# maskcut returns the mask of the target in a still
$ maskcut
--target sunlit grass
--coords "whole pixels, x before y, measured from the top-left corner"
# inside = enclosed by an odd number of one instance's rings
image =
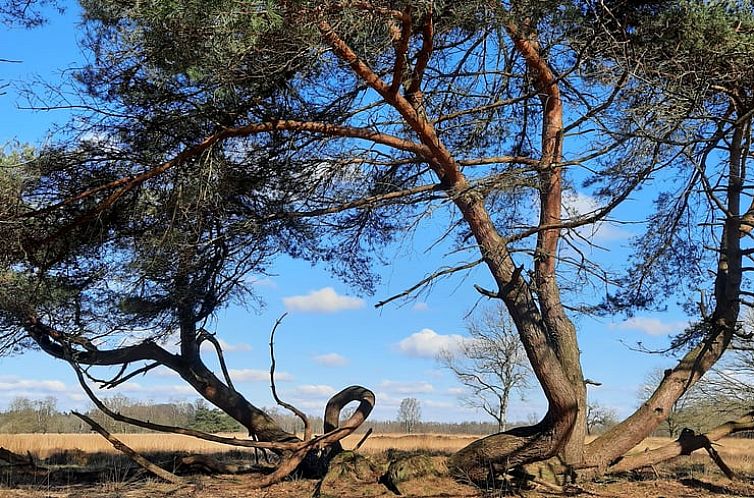
[[[65,451],[80,451],[88,453],[118,453],[107,441],[97,434],[0,434],[0,446],[19,454],[31,453],[35,458],[44,459],[51,455]],[[445,452],[457,451],[481,436],[473,435],[410,434],[372,434],[360,449],[365,453],[380,453],[390,449],[405,450],[425,450]],[[118,434],[117,437],[137,451],[147,453],[217,453],[226,451],[243,449],[174,434]],[[715,447],[722,457],[735,471],[754,475],[754,439],[725,438],[717,443]],[[678,466],[703,465],[715,468],[704,450],[699,450],[690,457],[685,457],[677,460]],[[637,452],[658,447],[671,441],[669,438],[647,438],[632,451]],[[353,448],[362,437],[361,433],[347,437],[343,442],[343,446],[348,449]],[[244,439],[245,434],[226,434]]]
[[[19,454],[31,453],[35,458],[44,459],[51,455],[66,450],[70,451],[79,450],[88,453],[116,453],[109,443],[97,434],[0,434],[0,446]],[[366,453],[377,453],[389,449],[410,450],[425,449],[437,451],[454,451],[460,449],[479,437],[471,435],[403,434],[372,434],[360,449]],[[241,450],[242,448],[229,446],[185,436],[172,434],[115,434],[119,439],[137,451],[146,453],[161,452],[181,452],[214,453],[229,450]],[[343,442],[344,447],[348,449],[353,448],[364,435],[356,434],[347,437]],[[245,439],[246,434],[225,434]]]

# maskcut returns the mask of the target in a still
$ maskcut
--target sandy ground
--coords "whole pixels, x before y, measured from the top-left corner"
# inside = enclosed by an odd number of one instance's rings
[[[146,481],[111,483],[94,486],[69,486],[65,488],[40,489],[44,487],[11,489],[0,489],[0,498],[150,498],[154,497],[195,498],[288,498],[311,497],[315,493],[316,481],[300,480],[287,481],[263,490],[250,489],[247,477],[203,477],[195,478],[194,484],[181,487]],[[754,485],[750,481],[724,482],[713,479],[682,478],[678,480],[658,479],[639,481],[619,481],[608,483],[591,483],[569,491],[569,495],[617,498],[663,498],[754,497]],[[449,479],[425,479],[406,484],[403,497],[481,497],[500,496],[499,491],[485,492],[476,488],[460,485]],[[363,498],[368,497],[393,498],[397,496],[380,485],[374,484],[355,487],[346,485],[333,489],[321,490],[321,497]],[[564,496],[553,491],[543,490],[524,491],[520,496],[532,498]]]

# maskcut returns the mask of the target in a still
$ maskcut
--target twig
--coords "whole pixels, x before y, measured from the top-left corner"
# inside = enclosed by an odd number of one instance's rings
[[[277,329],[281,322],[288,315],[285,313],[280,316],[274,325],[270,335],[270,355],[271,359],[270,374],[271,390],[273,397],[278,404],[290,411],[303,421],[304,425],[304,441],[310,441],[312,434],[311,426],[308,417],[301,411],[294,406],[281,400],[277,394],[274,378],[275,365],[276,365],[274,353],[274,336]]]
[[[184,480],[172,473],[154,464],[112,435],[100,425],[86,415],[73,411],[71,413],[79,418],[89,425],[92,429],[97,432],[110,442],[114,448],[128,456],[134,462],[148,472],[168,482],[181,485],[185,484]]]
[[[226,381],[227,386],[233,391],[236,391],[231,378],[224,359],[224,356],[221,345],[214,335],[202,329],[200,333],[199,340],[200,344],[204,340],[209,341],[214,346],[223,375]]]
[[[101,382],[101,387],[108,389],[115,387],[127,381],[136,376],[141,374],[145,374],[151,370],[162,365],[158,362],[155,362],[144,366],[122,377],[119,376],[123,374],[122,373],[117,376],[111,380],[107,381]]]
[[[362,438],[361,439],[354,448],[353,451],[358,451],[372,433],[373,432],[373,428],[369,428]]]
[[[414,285],[402,292],[386,299],[375,304],[375,308],[379,308],[395,300],[408,296],[418,289],[428,284],[441,277],[449,275],[458,272],[470,269],[480,264],[485,260],[479,258],[478,260],[462,265],[454,267],[445,268],[429,275]]]

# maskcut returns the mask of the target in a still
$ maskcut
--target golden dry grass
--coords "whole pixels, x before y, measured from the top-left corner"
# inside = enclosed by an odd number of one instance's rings
[[[97,434],[0,434],[0,446],[17,453],[25,454],[29,452],[37,458],[44,459],[52,454],[67,450],[81,450],[87,453],[117,453],[110,444]],[[465,446],[480,436],[472,435],[411,434],[372,434],[361,448],[364,453],[380,453],[389,449],[406,450],[423,450],[453,452]],[[169,434],[120,434],[116,436],[138,452],[177,452],[210,453],[241,449],[179,435]],[[736,471],[754,475],[754,440],[729,438],[725,438],[716,445],[718,451],[726,462]],[[704,450],[699,450],[689,459],[679,460],[679,465],[701,464],[714,466]],[[642,451],[660,446],[672,441],[668,438],[648,438],[632,451]],[[362,437],[358,434],[347,437],[343,442],[344,448],[353,448]],[[244,434],[235,434],[236,437],[243,438]]]
[[[433,434],[386,434],[382,435],[371,435],[360,449],[366,453],[378,453],[390,449],[405,450],[409,451],[414,450],[423,450],[453,452],[459,450],[480,437],[477,435],[455,435]],[[343,446],[348,449],[353,448],[358,442],[363,435],[351,435],[344,440]]]
[[[52,454],[66,450],[81,450],[88,453],[116,453],[109,443],[97,434],[0,434],[0,446],[17,453],[24,454],[28,452],[41,460]],[[362,451],[369,453],[378,453],[389,449],[410,450],[424,449],[435,451],[454,451],[460,449],[479,437],[474,435],[402,434],[371,435],[362,447]],[[212,453],[243,448],[233,447],[180,435],[170,434],[115,434],[118,438],[135,450],[141,452],[183,452]],[[349,449],[354,447],[363,436],[359,434],[348,436],[343,442],[344,447]],[[245,434],[227,434],[244,439]]]

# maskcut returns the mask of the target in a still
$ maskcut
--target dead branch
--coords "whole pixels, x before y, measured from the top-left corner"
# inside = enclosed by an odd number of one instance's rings
[[[0,460],[5,461],[14,466],[27,466],[33,468],[37,468],[37,465],[30,453],[25,456],[16,453],[2,447],[0,447]]]
[[[236,391],[226,365],[221,345],[214,335],[203,329],[199,333],[199,344],[205,340],[209,342],[214,346],[223,375],[228,386],[232,391]]]
[[[147,429],[162,432],[179,434],[228,445],[233,446],[274,450],[283,451],[292,451],[301,447],[305,444],[301,442],[282,443],[266,442],[224,437],[195,430],[180,427],[170,426],[154,423],[133,418],[114,411],[108,408],[93,392],[86,383],[80,368],[75,363],[70,363],[76,374],[82,388],[94,405],[101,411],[114,420]]]
[[[185,484],[184,480],[172,473],[152,463],[141,455],[112,435],[96,422],[87,416],[78,412],[70,412],[79,418],[89,425],[92,429],[100,434],[111,443],[114,448],[128,456],[134,462],[148,472],[168,482],[181,485]]]
[[[288,315],[285,313],[279,317],[274,325],[270,335],[270,344],[269,342],[271,361],[270,372],[271,392],[276,402],[281,406],[290,411],[303,421],[304,425],[304,441],[308,441],[311,440],[312,434],[311,426],[308,417],[302,412],[294,406],[281,400],[277,394],[274,378],[275,365],[276,365],[274,353],[274,336],[277,329],[281,322]]]
[[[444,276],[450,275],[454,273],[470,269],[484,262],[484,259],[479,259],[466,264],[453,267],[444,268],[429,275],[414,285],[402,292],[388,298],[375,304],[375,308],[379,308],[393,301],[409,296],[418,289],[433,282],[435,280]]]
[[[188,469],[195,472],[197,471],[212,474],[238,474],[250,472],[257,470],[255,466],[247,464],[234,464],[221,462],[207,455],[190,455],[182,457],[177,461],[177,469]]]
[[[104,388],[109,389],[113,388],[121,384],[126,382],[136,376],[141,374],[145,374],[151,370],[161,365],[160,363],[156,362],[144,366],[122,377],[122,373],[115,377],[109,381],[102,382],[100,387]],[[124,364],[124,368],[123,372],[125,371],[125,367],[128,364]]]
[[[358,451],[368,438],[373,432],[373,429],[371,428],[370,427],[361,439],[355,446],[352,451]]]

